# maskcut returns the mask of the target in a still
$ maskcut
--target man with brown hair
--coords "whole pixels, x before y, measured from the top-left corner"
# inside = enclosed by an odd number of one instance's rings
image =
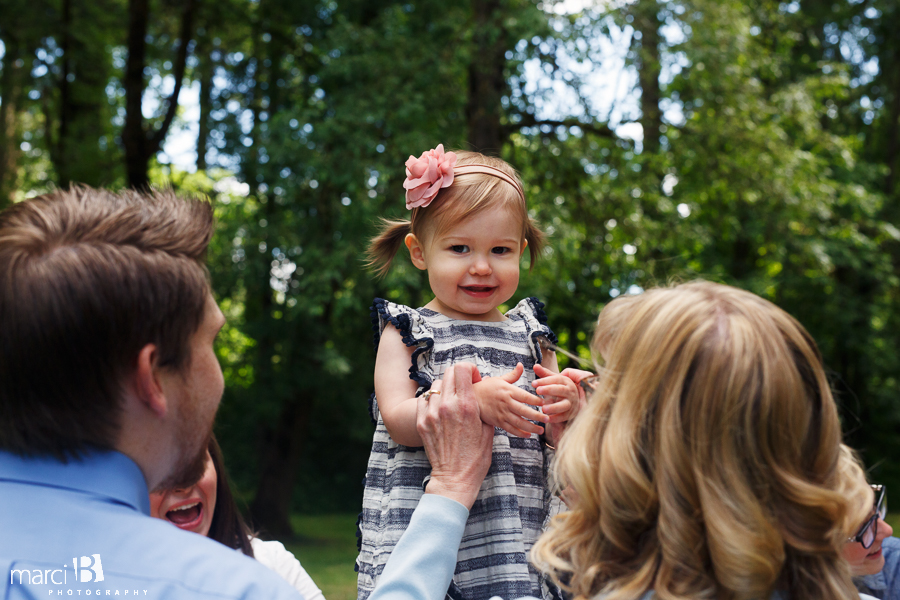
[[[93,594],[166,598],[295,598],[298,594],[272,571],[222,545],[149,517],[148,489],[176,487],[198,479],[203,470],[207,443],[225,383],[212,344],[225,319],[212,297],[204,261],[213,226],[212,207],[206,202],[180,199],[171,192],[119,193],[76,187],[19,203],[0,213],[0,578],[0,598]]]

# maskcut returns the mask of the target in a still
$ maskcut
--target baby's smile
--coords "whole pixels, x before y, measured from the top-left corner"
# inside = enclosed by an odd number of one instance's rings
[[[463,291],[469,295],[478,298],[488,297],[496,290],[496,286],[476,285],[470,285],[468,286],[459,286]]]

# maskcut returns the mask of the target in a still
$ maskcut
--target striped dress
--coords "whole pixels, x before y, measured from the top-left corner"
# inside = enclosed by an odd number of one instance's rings
[[[532,596],[549,600],[559,597],[559,590],[545,579],[528,563],[528,553],[550,518],[562,510],[563,504],[547,489],[549,454],[535,434],[524,440],[495,427],[492,464],[469,515],[448,597],[453,600],[486,600],[495,596],[508,599]],[[385,326],[396,327],[407,346],[415,347],[409,376],[420,385],[417,395],[429,389],[450,365],[462,362],[475,363],[483,377],[498,376],[513,370],[519,361],[525,366],[525,373],[517,384],[533,394],[534,366],[541,361],[540,337],[557,340],[547,324],[542,302],[528,297],[506,314],[506,322],[459,321],[425,308],[414,309],[376,298],[372,311],[376,348]],[[369,405],[376,429],[366,475],[362,514],[359,521],[358,600],[366,600],[373,590],[393,548],[402,535],[423,492],[423,484],[431,470],[423,448],[398,445],[386,431],[374,394]]]

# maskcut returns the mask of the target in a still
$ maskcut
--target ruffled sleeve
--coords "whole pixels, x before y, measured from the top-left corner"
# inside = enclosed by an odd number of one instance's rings
[[[421,387],[417,395],[429,389],[434,379],[432,371],[428,364],[428,354],[434,346],[433,332],[423,317],[418,311],[407,306],[394,303],[380,298],[375,298],[371,310],[375,347],[377,351],[382,333],[389,323],[399,331],[406,346],[415,348],[409,370],[410,378]]]
[[[521,319],[525,324],[528,333],[529,347],[536,364],[542,362],[541,340],[543,339],[555,345],[558,341],[556,336],[547,324],[547,316],[544,310],[544,304],[535,297],[530,297],[522,300],[511,310],[506,313],[507,318]]]

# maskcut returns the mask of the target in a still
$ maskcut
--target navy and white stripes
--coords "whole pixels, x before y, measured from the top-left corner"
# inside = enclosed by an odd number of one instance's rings
[[[561,502],[547,488],[547,468],[549,460],[536,434],[527,439],[516,438],[499,429],[495,429],[492,464],[470,513],[460,548],[456,570],[448,596],[454,600],[486,600],[491,597],[512,598],[532,596],[549,600],[556,595],[527,561],[528,553],[550,517],[563,510]],[[528,297],[506,314],[506,322],[457,321],[425,308],[416,310],[376,298],[372,311],[377,344],[381,333],[388,324],[397,328],[408,346],[416,346],[409,374],[423,392],[453,364],[466,361],[477,365],[482,377],[499,376],[514,369],[519,361],[527,368],[517,385],[533,393],[534,365],[541,361],[540,336],[557,341],[547,325],[541,302]],[[390,554],[406,527],[423,492],[423,481],[431,469],[423,449],[396,445],[386,430],[375,400],[371,406],[376,428],[367,471],[360,527],[360,554],[358,560],[358,600],[366,600],[374,588]]]

